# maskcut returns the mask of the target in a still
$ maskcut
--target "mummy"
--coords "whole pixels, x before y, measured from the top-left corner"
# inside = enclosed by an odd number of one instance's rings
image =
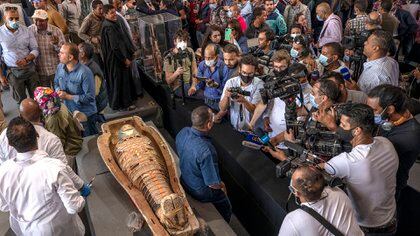
[[[185,210],[183,206],[183,197],[175,193],[171,187],[165,162],[163,157],[159,155],[153,146],[151,140],[146,136],[141,134],[131,125],[126,125],[122,126],[118,133],[118,142],[115,147],[115,152],[117,161],[121,169],[127,176],[131,183],[143,193],[146,199],[160,221],[170,234],[184,229],[188,226],[188,221]]]

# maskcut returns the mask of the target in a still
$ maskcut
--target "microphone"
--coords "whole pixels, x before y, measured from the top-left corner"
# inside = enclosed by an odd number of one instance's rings
[[[340,69],[340,73],[343,77],[344,80],[349,81],[350,81],[351,77],[351,75],[349,69],[346,67],[344,67]]]
[[[270,139],[267,133],[266,133],[259,127],[255,129],[255,133],[259,138],[261,143],[263,143],[263,145],[268,146],[273,150],[275,150],[275,147],[271,144]]]

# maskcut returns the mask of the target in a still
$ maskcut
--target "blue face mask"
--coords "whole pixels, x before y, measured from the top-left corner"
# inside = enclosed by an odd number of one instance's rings
[[[9,24],[10,28],[17,30],[19,27],[19,22],[17,21],[8,21],[8,26]]]
[[[380,114],[378,114],[374,116],[374,120],[375,124],[380,125],[381,125],[386,121],[382,119],[382,115]]]
[[[345,62],[350,62],[350,57],[348,55],[344,55],[343,60]]]
[[[319,61],[324,67],[329,65],[328,61],[328,57],[324,56],[326,55],[320,54],[319,58],[318,59]]]
[[[291,48],[290,53],[291,57],[293,58],[297,58],[299,53],[298,51],[293,48]]]
[[[215,9],[217,8],[217,4],[209,4],[210,9],[214,10]]]
[[[310,102],[312,106],[312,107],[317,109],[318,108],[318,104],[316,103],[315,98],[311,93],[310,95]]]
[[[323,22],[324,20],[318,15],[316,15],[317,20]]]

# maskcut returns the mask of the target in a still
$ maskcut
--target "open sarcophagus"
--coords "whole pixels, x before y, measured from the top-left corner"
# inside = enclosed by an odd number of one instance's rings
[[[98,139],[98,147],[104,162],[118,182],[126,191],[145,219],[150,229],[154,235],[193,235],[199,229],[199,224],[186,198],[186,195],[179,182],[179,175],[176,168],[174,158],[166,141],[154,127],[146,125],[140,117],[134,116],[133,117],[125,118],[108,122],[102,125],[103,134]]]

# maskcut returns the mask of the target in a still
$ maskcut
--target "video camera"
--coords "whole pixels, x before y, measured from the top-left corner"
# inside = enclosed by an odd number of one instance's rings
[[[350,57],[350,61],[363,61],[364,57],[363,53],[364,43],[368,38],[371,35],[372,31],[366,30],[363,31],[358,34],[355,30],[352,30],[349,36],[344,36],[342,45],[347,49],[352,50],[354,51],[354,55]]]
[[[228,90],[231,94],[231,98],[234,99],[238,98],[238,95],[249,96],[251,96],[251,92],[243,90],[241,87],[231,87],[229,88],[228,89]]]
[[[278,98],[283,99],[296,95],[301,93],[302,90],[299,82],[299,78],[306,76],[304,71],[299,73],[292,76],[285,76],[282,78],[274,78],[268,81],[264,84],[264,88],[260,89],[261,98],[264,104],[267,104],[270,99]]]

